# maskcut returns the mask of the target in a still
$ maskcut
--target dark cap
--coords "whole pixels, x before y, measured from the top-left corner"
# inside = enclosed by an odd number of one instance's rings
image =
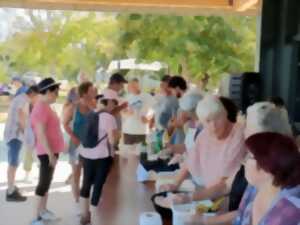
[[[22,84],[23,81],[21,77],[21,76],[16,75],[12,77],[11,80],[13,83],[14,81],[21,82]]]
[[[116,73],[112,75],[109,80],[109,83],[128,83],[128,82],[124,77],[124,76],[118,73]]]
[[[60,85],[61,84],[57,82],[52,78],[47,78],[43,79],[43,80],[39,82],[38,86],[39,92],[45,91],[51,88],[52,87],[56,86],[59,87]]]

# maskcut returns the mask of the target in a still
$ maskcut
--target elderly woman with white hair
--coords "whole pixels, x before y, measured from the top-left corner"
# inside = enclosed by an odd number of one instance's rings
[[[196,139],[196,143],[193,150],[188,152],[186,161],[174,183],[161,186],[161,190],[169,191],[178,189],[183,181],[191,175],[198,184],[205,187],[210,187],[231,176],[240,168],[240,161],[245,157],[244,136],[244,126],[236,122],[237,118],[238,110],[234,103],[229,98],[208,95],[201,101],[198,104],[196,112],[199,119],[203,126],[203,129]]]
[[[198,116],[197,118],[196,111],[197,105],[202,98],[203,98],[201,93],[199,93],[199,91],[195,89],[191,89],[191,90],[184,94],[180,100],[179,101],[180,112],[179,117],[180,123],[184,124],[183,127],[185,134],[185,139],[184,144],[168,145],[166,151],[166,153],[171,154],[169,153],[174,154],[178,153],[181,154],[185,152],[186,150],[190,150],[193,149],[195,143],[195,139],[198,133],[201,131],[202,127],[199,123],[198,120]]]
[[[202,215],[197,215],[191,218],[190,224],[206,225],[227,224],[231,224],[234,219],[237,215],[237,210],[244,192],[248,183],[245,177],[244,165],[242,165],[239,171],[234,175],[227,179],[222,181],[215,185],[198,191],[188,195],[181,195],[173,196],[173,200],[178,203],[194,200],[197,201],[207,199],[216,199],[225,196],[229,196],[229,212],[224,214],[220,214],[217,216],[206,218]],[[262,103],[257,103],[248,108],[245,133],[246,138],[258,133],[270,132],[292,137],[292,132],[286,112],[280,108],[269,102],[260,102]],[[246,163],[244,159],[241,163],[242,164]]]

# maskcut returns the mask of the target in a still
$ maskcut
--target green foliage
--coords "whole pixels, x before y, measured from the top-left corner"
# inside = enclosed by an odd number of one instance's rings
[[[166,62],[169,66],[169,70],[174,74],[181,74],[193,80],[198,80],[203,77],[207,73],[210,77],[210,81],[212,85],[218,82],[220,75],[224,73],[239,72],[254,69],[254,62],[256,38],[256,18],[252,17],[236,17],[231,16],[226,18],[213,16],[208,17],[200,16],[193,17],[189,16],[183,17],[177,16],[162,16],[148,15],[136,16],[123,14],[118,16],[118,20],[123,30],[119,44],[127,51],[127,55],[151,61],[156,60]]]
[[[106,14],[48,11],[46,16],[41,16],[44,12],[28,10],[26,14],[30,21],[27,25],[22,18],[17,18],[14,24],[20,30],[4,43],[0,43],[0,57],[9,57],[0,62],[0,78],[13,71],[23,73],[30,71],[35,71],[44,75],[54,74],[59,78],[74,80],[81,69],[92,77],[99,66],[107,67],[111,60],[133,57],[144,62],[160,61],[168,64],[170,73],[175,74],[181,74],[192,80],[199,80],[207,73],[210,77],[211,85],[217,83],[222,73],[239,72],[249,70],[253,70],[256,41],[256,18],[232,16],[226,18],[213,16],[208,17],[200,16],[192,17],[129,14]]]

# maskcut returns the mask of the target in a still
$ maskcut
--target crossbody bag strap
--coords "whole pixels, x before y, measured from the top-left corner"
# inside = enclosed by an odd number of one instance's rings
[[[97,145],[98,145],[103,141],[106,139],[108,139],[108,134],[105,134],[103,137],[98,140]],[[105,111],[99,111],[98,114],[99,118],[99,122],[98,127],[100,123],[100,114],[105,113]],[[109,151],[110,153],[110,148]]]

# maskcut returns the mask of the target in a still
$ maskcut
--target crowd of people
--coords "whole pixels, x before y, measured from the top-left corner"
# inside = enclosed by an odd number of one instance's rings
[[[216,216],[208,217],[201,213],[197,214],[190,218],[187,224],[212,225],[226,224],[241,225],[300,225],[300,152],[288,118],[288,113],[280,98],[271,98],[263,102],[258,102],[248,108],[246,115],[241,115],[235,103],[227,97],[213,94],[196,87],[192,88],[182,76],[162,76],[159,93],[152,95],[144,92],[137,77],[127,81],[121,74],[117,73],[110,77],[107,88],[100,90],[85,77],[80,77],[78,86],[71,89],[62,110],[62,122],[52,106],[58,99],[60,84],[51,78],[45,78],[37,84],[22,88],[12,100],[7,119],[4,138],[8,148],[8,169],[7,173],[8,187],[6,197],[7,201],[26,201],[26,197],[22,195],[15,183],[15,178],[22,146],[27,149],[24,166],[30,171],[34,148],[39,164],[39,179],[35,192],[37,204],[35,216],[31,225],[43,225],[45,221],[57,220],[55,214],[47,209],[48,193],[59,156],[67,149],[72,170],[68,180],[71,185],[74,199],[81,225],[98,224],[95,210],[101,201],[101,194],[112,165],[115,153],[121,142],[125,145],[135,146],[146,143],[149,136],[154,137],[156,152],[173,156],[179,156],[180,169],[173,183],[161,185],[160,190],[173,192],[179,189],[184,180],[191,178],[197,187],[195,192],[171,195],[172,202],[176,204],[207,199],[222,199],[222,207]],[[125,96],[119,95],[127,83],[127,92]],[[67,145],[63,135],[64,131],[68,135]]]

